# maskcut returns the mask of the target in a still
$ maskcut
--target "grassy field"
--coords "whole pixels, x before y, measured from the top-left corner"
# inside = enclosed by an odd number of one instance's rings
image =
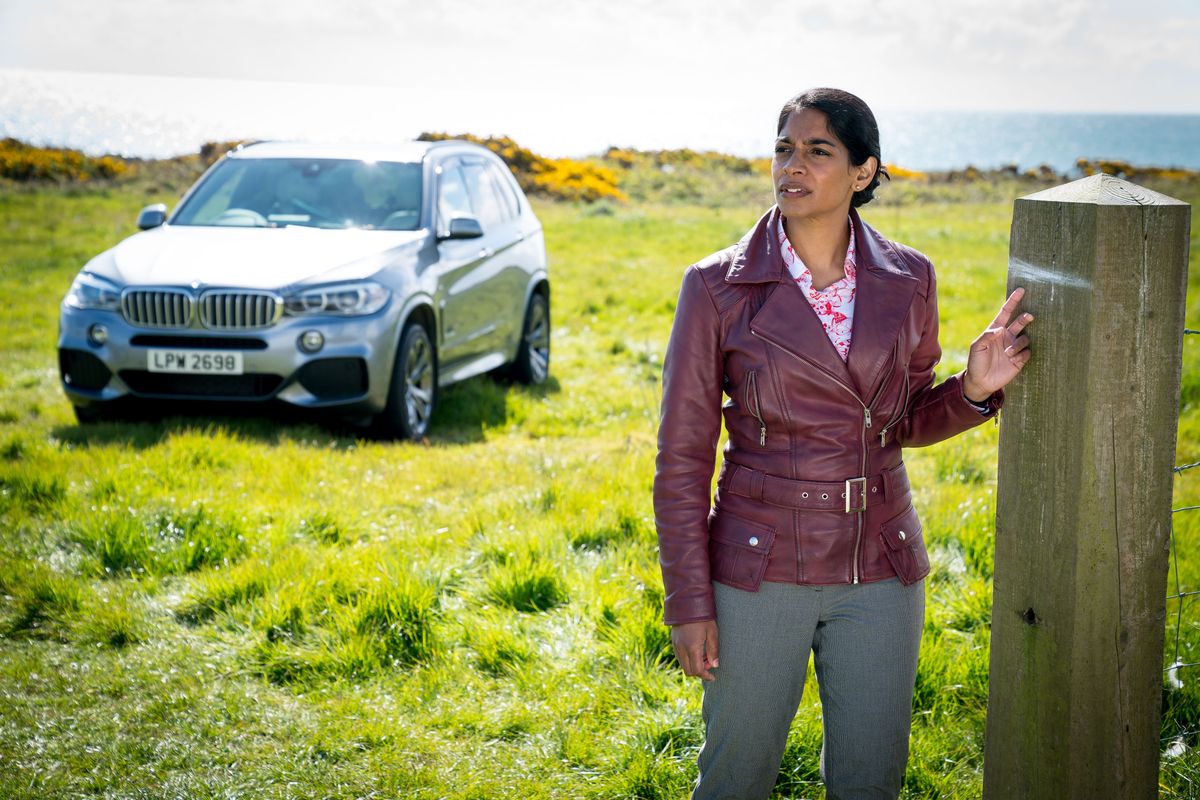
[[[58,302],[83,261],[129,234],[142,204],[176,201],[178,186],[142,182],[92,187],[0,190],[0,333],[0,796],[8,798],[679,798],[688,790],[701,737],[698,684],[679,674],[664,626],[650,497],[662,356],[682,267],[741,236],[766,206],[741,191],[736,205],[705,198],[593,206],[539,202],[553,267],[553,380],[538,389],[503,386],[483,377],[446,390],[428,443],[371,442],[342,430],[260,417],[184,418],[78,427],[58,386],[54,341]],[[954,440],[906,455],[933,559],[905,798],[970,798],[980,796],[990,621],[996,426],[986,425]],[[962,367],[967,346],[1004,297],[1011,198],[1026,188],[1014,185],[941,191],[935,199],[899,190],[863,215],[888,235],[925,251],[938,265],[945,375]],[[776,797],[821,799],[816,681],[810,681],[789,742]],[[1187,345],[1178,462],[1200,460],[1200,341]],[[1164,734],[1200,728],[1200,668],[1165,696]],[[1163,762],[1162,797],[1195,797],[1200,761],[1189,735],[1185,754]],[[1181,588],[1200,589],[1200,513],[1177,519]],[[1183,660],[1200,661],[1200,605],[1184,613]],[[1176,505],[1200,504],[1200,473],[1177,477]],[[1200,185],[1179,182],[1162,189],[1197,204]],[[1200,270],[1200,224],[1193,222],[1192,269]],[[1188,326],[1200,328],[1194,300]]]

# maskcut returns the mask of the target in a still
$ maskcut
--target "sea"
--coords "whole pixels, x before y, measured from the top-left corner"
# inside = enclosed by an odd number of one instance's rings
[[[0,71],[0,138],[13,137],[36,145],[72,147],[94,155],[107,153],[157,159],[196,151],[206,141],[270,139],[379,143],[412,138],[422,131],[510,135],[520,144],[550,157],[576,157],[600,153],[610,146],[715,150],[750,158],[771,154],[774,112],[753,115],[726,102],[689,107],[685,114],[640,98],[605,97],[556,99],[524,94],[510,97],[482,96],[463,90],[423,87],[345,86],[7,69]],[[1075,113],[877,108],[884,161],[917,171],[1016,166],[1021,170],[1047,165],[1059,173],[1071,173],[1079,158],[1122,160],[1136,165],[1200,169],[1200,114]]]

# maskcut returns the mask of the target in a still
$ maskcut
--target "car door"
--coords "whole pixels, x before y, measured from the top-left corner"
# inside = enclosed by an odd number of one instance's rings
[[[491,264],[496,243],[496,232],[483,223],[483,236],[461,240],[442,238],[453,216],[469,216],[479,219],[476,199],[468,186],[461,159],[455,158],[442,163],[438,170],[436,229],[439,237],[438,286],[437,290],[441,322],[440,360],[447,369],[478,358],[490,351],[495,330],[493,315],[494,303],[487,297],[492,269]]]
[[[487,218],[494,244],[493,263],[489,265],[489,282],[492,287],[488,294],[491,307],[489,312],[496,325],[494,336],[489,337],[494,349],[507,359],[513,356],[524,323],[525,295],[529,280],[525,249],[519,246],[524,238],[519,216],[520,206],[515,194],[500,171],[508,168],[497,162],[490,160],[468,163],[465,167],[473,198],[479,197],[476,207],[480,209],[481,216]]]

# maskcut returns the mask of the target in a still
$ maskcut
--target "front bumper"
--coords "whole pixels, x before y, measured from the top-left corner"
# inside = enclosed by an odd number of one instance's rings
[[[385,406],[398,337],[399,319],[392,303],[372,316],[351,318],[322,317],[284,318],[269,328],[243,332],[213,331],[197,328],[163,330],[131,326],[120,313],[62,306],[58,344],[61,383],[70,401],[77,406],[92,406],[132,397],[157,399],[244,402],[280,401],[302,408],[335,408],[356,413],[379,414]],[[150,349],[162,349],[239,351],[242,355],[243,375],[155,373],[147,370]],[[302,333],[314,330],[323,334],[324,346],[316,353],[306,353],[297,345]],[[100,322],[107,330],[107,341],[100,346],[89,339],[89,327]]]

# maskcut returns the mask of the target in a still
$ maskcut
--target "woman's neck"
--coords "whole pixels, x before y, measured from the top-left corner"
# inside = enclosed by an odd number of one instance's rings
[[[796,219],[784,218],[784,230],[796,254],[812,274],[814,288],[820,290],[835,282],[845,275],[844,264],[849,242],[850,228],[846,214],[822,216],[818,218]]]

